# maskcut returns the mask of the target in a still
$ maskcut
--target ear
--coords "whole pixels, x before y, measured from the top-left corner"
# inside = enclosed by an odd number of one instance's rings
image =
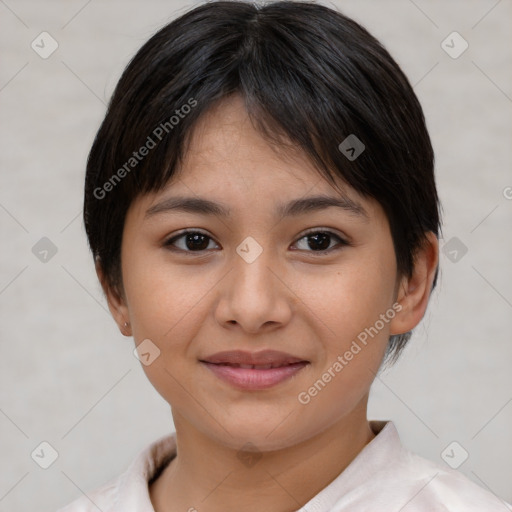
[[[411,277],[403,277],[400,282],[396,301],[401,305],[402,309],[395,315],[390,324],[390,334],[395,335],[405,333],[413,329],[418,325],[425,314],[438,264],[439,258],[439,243],[436,235],[432,232],[428,232],[423,245],[415,254],[413,271]]]
[[[129,311],[122,293],[110,285],[107,281],[101,263],[101,261],[98,256],[95,261],[95,266],[97,275],[100,282],[108,304],[109,309],[121,333],[126,336],[132,336],[131,330]]]

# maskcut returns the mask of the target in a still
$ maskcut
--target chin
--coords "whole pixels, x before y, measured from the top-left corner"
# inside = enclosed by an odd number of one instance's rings
[[[215,422],[208,427],[208,436],[215,438],[216,442],[235,450],[239,450],[245,445],[245,450],[261,452],[278,450],[287,448],[307,439],[307,435],[289,412],[277,414],[259,414],[255,409],[250,416],[246,414],[233,414],[229,416],[229,420],[219,422],[227,429],[225,430]]]

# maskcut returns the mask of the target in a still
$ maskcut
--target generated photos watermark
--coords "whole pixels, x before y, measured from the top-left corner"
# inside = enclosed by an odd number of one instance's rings
[[[398,303],[394,303],[385,313],[380,314],[379,319],[371,326],[366,328],[358,334],[357,339],[352,341],[350,348],[342,355],[338,355],[336,360],[321,376],[313,385],[306,390],[299,393],[297,397],[299,402],[304,405],[309,404],[314,397],[318,395],[333,378],[342,371],[357,354],[367,345],[369,336],[372,340],[396,315],[396,314],[402,310],[402,305]]]
[[[94,189],[93,194],[96,199],[100,200],[106,197],[107,193],[113,190],[149,153],[153,149],[162,141],[164,137],[172,131],[176,125],[180,123],[181,119],[185,118],[197,104],[197,100],[193,98],[189,98],[187,103],[183,104],[180,108],[175,110],[175,115],[170,116],[168,120],[161,123],[157,126],[147,138],[145,143],[136,151],[133,151],[132,156],[100,187]]]

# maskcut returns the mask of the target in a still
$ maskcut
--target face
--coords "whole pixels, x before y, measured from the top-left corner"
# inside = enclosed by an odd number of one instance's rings
[[[398,312],[396,304],[397,276],[394,248],[386,215],[377,202],[363,198],[347,185],[337,191],[318,174],[302,153],[273,150],[252,126],[239,97],[233,97],[205,116],[195,131],[182,168],[164,190],[140,197],[131,206],[126,217],[121,255],[124,292],[123,313],[130,322],[136,345],[144,341],[150,364],[142,366],[150,382],[171,406],[174,419],[235,450],[248,441],[265,450],[287,447],[309,439],[355,413],[363,405],[381,361]],[[226,210],[225,215],[207,208],[178,208],[176,197],[186,197],[214,202]],[[259,363],[256,368],[243,368],[253,354],[268,350],[279,351],[269,358],[250,360]],[[325,196],[339,202],[337,206],[304,201],[315,196]],[[244,351],[240,359],[235,355],[213,357],[224,351]]]

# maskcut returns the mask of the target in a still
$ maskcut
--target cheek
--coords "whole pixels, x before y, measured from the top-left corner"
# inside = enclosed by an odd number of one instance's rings
[[[214,284],[213,278],[206,273],[199,272],[197,267],[184,265],[178,266],[170,264],[165,257],[152,258],[148,251],[148,256],[139,255],[135,252],[125,258],[123,265],[125,287],[135,339],[152,336],[161,340],[173,330],[182,330],[187,321],[187,317],[201,302]]]
[[[388,341],[391,321],[395,314],[393,306],[395,276],[394,251],[389,258],[383,258],[382,252],[376,251],[364,254],[345,265],[343,269],[336,271],[329,286],[324,286],[322,293],[317,291],[311,308],[315,310],[322,321],[323,343],[326,357],[315,373],[315,378],[322,381],[316,387],[320,387],[322,396],[317,399],[307,393],[312,403],[312,410],[335,401],[343,409],[343,403],[347,408],[356,403],[368,390],[382,361]],[[316,388],[311,390],[313,395],[318,392]],[[327,382],[324,390],[321,384]]]
[[[172,266],[163,258],[152,258],[148,251],[145,255],[134,252],[123,261],[124,280],[134,340],[136,346],[149,339],[153,345],[149,345],[151,361],[142,366],[147,378],[159,393],[167,402],[185,406],[190,397],[182,390],[193,387],[182,370],[183,362],[188,357],[187,350],[201,327],[201,322],[197,322],[197,317],[205,314],[205,296],[215,283],[211,277],[198,275],[197,268],[182,266]]]
[[[373,257],[362,257],[346,263],[340,269],[324,275],[311,277],[302,281],[302,295],[306,304],[310,307],[333,333],[345,342],[355,337],[364,329],[373,325],[381,314],[385,313],[392,305],[394,290],[394,266],[383,263],[380,259]]]
[[[320,321],[317,325],[323,334],[317,338],[322,341],[325,357],[321,359],[311,379],[300,391],[297,400],[302,408],[302,420],[307,424],[315,425],[315,418],[322,418],[326,425],[333,423],[342,416],[353,410],[368,392],[381,364],[388,341],[391,315],[387,317],[387,322],[382,320],[382,315],[389,311],[392,306],[394,275],[390,268],[383,269],[376,259],[372,258],[367,260],[361,260],[349,270],[347,265],[344,271],[337,272],[329,287],[313,295],[313,303],[308,304],[318,315]]]

